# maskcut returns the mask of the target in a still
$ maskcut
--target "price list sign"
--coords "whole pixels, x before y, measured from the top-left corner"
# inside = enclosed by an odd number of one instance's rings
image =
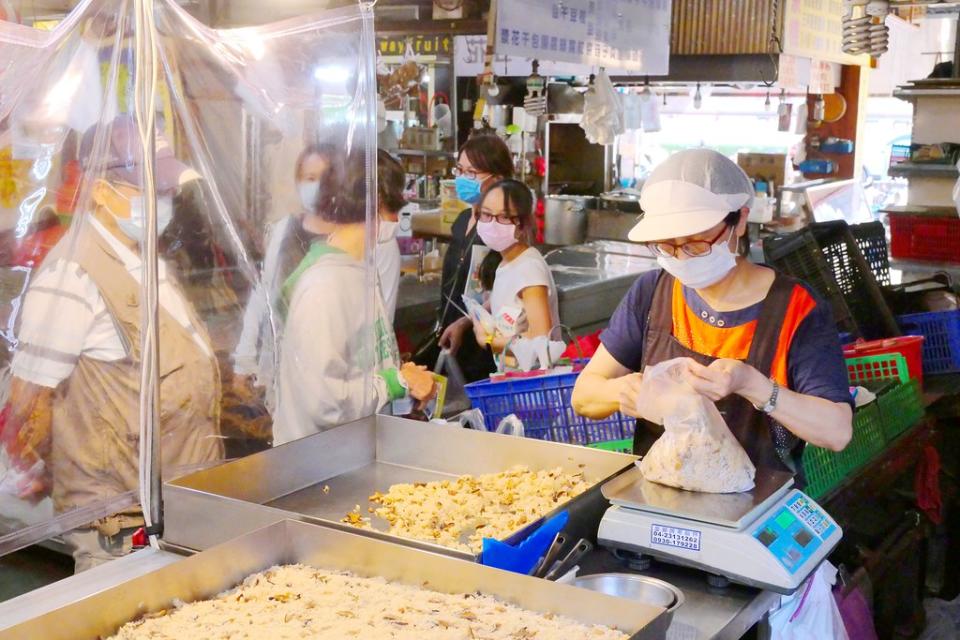
[[[498,0],[496,50],[497,54],[575,63],[606,68],[610,71],[649,75],[666,75],[668,71],[671,11],[671,0]]]

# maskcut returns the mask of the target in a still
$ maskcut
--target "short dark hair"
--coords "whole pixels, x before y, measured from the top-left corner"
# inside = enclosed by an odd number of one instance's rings
[[[505,142],[498,135],[486,133],[479,133],[471,136],[460,149],[460,153],[465,154],[473,167],[478,171],[502,178],[512,178],[514,174],[514,167],[511,154]]]
[[[330,168],[321,179],[318,199],[314,212],[323,220],[337,224],[365,223],[367,211],[368,176],[366,170],[365,150],[361,148],[348,155],[338,151],[331,159]]]
[[[737,211],[732,211],[727,214],[723,221],[727,226],[736,226],[740,222],[741,214],[741,210],[735,210]]]
[[[304,165],[307,159],[312,156],[318,156],[326,160],[332,166],[335,160],[340,153],[339,149],[333,145],[328,143],[320,144],[313,143],[308,145],[301,151],[296,160],[295,165],[295,180],[299,179]]]
[[[404,207],[407,203],[403,195],[403,191],[406,183],[406,174],[401,164],[387,151],[380,149],[377,155],[377,190],[379,201],[389,212],[397,212]]]
[[[481,208],[489,193],[498,189],[502,190],[504,194],[504,206],[506,212],[517,218],[517,226],[521,233],[521,239],[528,244],[532,243],[535,236],[536,226],[535,214],[533,210],[534,202],[532,191],[523,183],[513,179],[504,179],[493,184],[485,191],[477,205],[477,211]]]

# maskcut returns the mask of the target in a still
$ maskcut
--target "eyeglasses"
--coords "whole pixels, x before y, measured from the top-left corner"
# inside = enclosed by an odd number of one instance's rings
[[[663,241],[646,243],[647,245],[655,254],[665,257],[676,257],[678,250],[682,250],[687,255],[691,257],[702,257],[710,254],[714,245],[732,225],[725,225],[713,238],[706,240],[695,240],[689,241],[679,244]]]
[[[512,225],[517,224],[519,218],[508,216],[501,216],[488,213],[489,212],[479,211],[475,216],[478,221],[483,222],[489,222],[493,221],[503,225]]]
[[[473,169],[466,169],[458,164],[453,170],[454,177],[461,176],[471,179],[477,179],[479,175],[485,175],[485,172],[479,172]]]

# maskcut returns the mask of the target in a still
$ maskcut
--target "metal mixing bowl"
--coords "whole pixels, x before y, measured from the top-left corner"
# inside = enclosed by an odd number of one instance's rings
[[[684,603],[684,595],[678,588],[662,580],[634,574],[618,573],[605,573],[578,577],[573,584],[578,587],[592,590],[619,597],[635,600],[649,604],[666,608],[670,616]]]

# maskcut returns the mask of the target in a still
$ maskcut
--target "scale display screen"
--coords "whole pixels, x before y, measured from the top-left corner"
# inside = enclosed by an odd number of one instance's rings
[[[791,574],[795,573],[819,548],[828,537],[835,531],[836,527],[819,506],[814,503],[801,493],[795,492],[784,505],[754,530],[753,535]]]

